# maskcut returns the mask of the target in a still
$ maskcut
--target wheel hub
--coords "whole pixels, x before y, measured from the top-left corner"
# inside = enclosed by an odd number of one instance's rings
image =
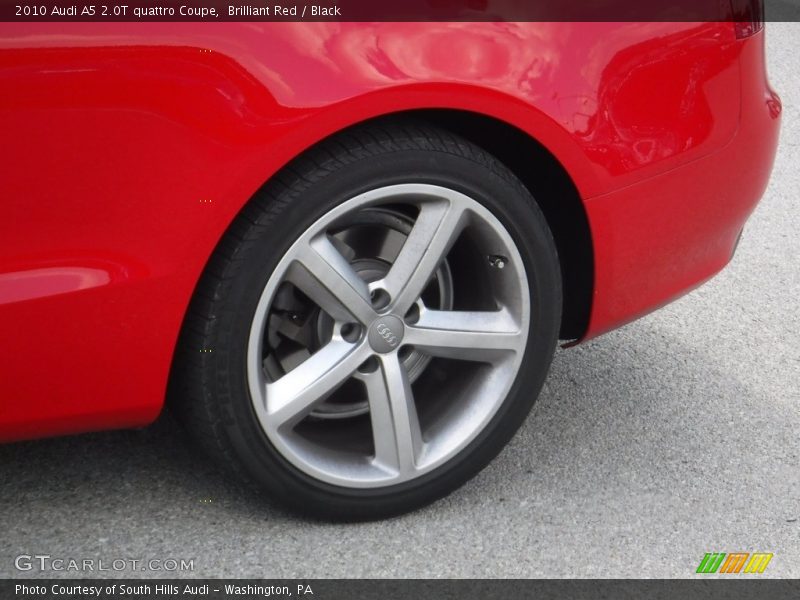
[[[339,398],[319,403],[310,416],[318,419],[347,419],[360,416],[369,412],[367,400],[355,398]],[[368,283],[376,282],[385,277],[392,266],[384,257],[361,257],[351,261],[351,266],[361,279]],[[369,221],[377,223],[383,229],[397,231],[404,237],[410,232],[412,223],[404,216],[393,211],[383,209],[368,211]],[[408,346],[397,345],[402,350],[400,358],[412,383],[422,375],[432,358]],[[435,274],[433,282],[439,296],[439,302],[435,308],[448,309],[452,307],[452,280],[448,264],[445,260]],[[318,349],[331,340],[334,329],[341,328],[341,323],[337,324],[328,314],[317,309],[315,313],[315,341],[313,350]],[[397,330],[404,331],[402,319],[395,317],[400,323],[390,327],[395,336]],[[375,352],[381,354],[393,350],[380,351],[371,346]],[[380,341],[376,341],[377,347],[385,347]],[[369,339],[371,327],[366,334]],[[377,333],[381,340],[386,340]]]
[[[368,336],[369,344],[373,351],[381,354],[385,354],[398,349],[402,342],[404,334],[405,328],[402,320],[393,315],[384,315],[375,320],[369,327]]]

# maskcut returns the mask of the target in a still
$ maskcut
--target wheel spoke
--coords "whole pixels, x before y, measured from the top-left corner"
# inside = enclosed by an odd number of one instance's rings
[[[375,461],[384,468],[388,468],[400,475],[407,475],[414,472],[422,447],[422,438],[411,386],[406,372],[396,355],[381,356],[381,366],[373,373],[362,377],[365,382],[368,396],[375,449]]]
[[[524,338],[519,326],[507,310],[491,311],[439,311],[426,309],[421,312],[419,320],[412,326],[407,326],[404,342],[413,346],[427,354],[439,357],[486,362],[492,362],[512,352],[520,351],[524,345]]]
[[[276,381],[266,385],[266,396],[267,412],[271,421],[278,427],[288,424],[295,424],[309,413],[317,403],[325,399],[352,375],[369,354],[363,344],[356,347],[345,341],[335,340],[328,343],[291,371]]]
[[[450,201],[440,201],[423,203],[415,223],[392,267],[382,283],[392,298],[392,310],[397,313],[404,314],[420,296],[441,262],[447,254],[463,228],[465,217],[465,210],[459,205]]]
[[[369,291],[366,283],[361,279],[348,262],[334,246],[325,234],[317,237],[301,250],[287,272],[286,278],[337,321],[348,321],[354,319],[363,324],[368,324],[377,316],[369,301]]]

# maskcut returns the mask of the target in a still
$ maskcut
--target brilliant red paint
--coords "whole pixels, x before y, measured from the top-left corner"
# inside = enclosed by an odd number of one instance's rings
[[[731,23],[184,23],[156,24],[140,23],[0,23],[0,122],[3,144],[0,184],[0,440],[147,424],[161,411],[177,334],[194,286],[223,232],[255,190],[295,156],[330,134],[372,117],[418,108],[448,108],[485,114],[523,130],[552,152],[572,178],[584,202],[592,232],[596,281],[587,339],[647,312],[707,279],[728,262],[745,221],[766,186],[777,141],[781,103],[765,79],[762,33],[738,41]]]

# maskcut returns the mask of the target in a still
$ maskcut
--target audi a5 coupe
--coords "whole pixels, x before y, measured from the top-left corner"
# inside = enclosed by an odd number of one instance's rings
[[[0,184],[0,441],[149,425],[167,405],[208,453],[295,510],[327,519],[377,519],[420,507],[456,489],[489,463],[522,424],[541,389],[557,344],[574,345],[637,318],[701,284],[729,263],[750,212],[765,190],[777,144],[781,105],[765,74],[764,29],[760,20],[698,22],[500,22],[0,23],[0,129],[3,139]]]

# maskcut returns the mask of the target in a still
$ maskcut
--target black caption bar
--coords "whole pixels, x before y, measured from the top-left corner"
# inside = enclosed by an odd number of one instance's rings
[[[197,598],[251,600],[265,598],[275,599],[336,600],[500,600],[566,598],[577,600],[593,598],[633,599],[694,598],[734,600],[740,598],[796,599],[800,590],[799,581],[746,579],[698,579],[692,580],[343,580],[224,580],[216,579],[178,580],[112,580],[108,579],[0,580],[0,597],[6,600],[90,600],[103,599],[164,600]]]
[[[289,0],[0,0],[0,21],[106,21],[352,21],[679,21],[800,21],[800,0],[375,0],[317,0],[313,2]]]

